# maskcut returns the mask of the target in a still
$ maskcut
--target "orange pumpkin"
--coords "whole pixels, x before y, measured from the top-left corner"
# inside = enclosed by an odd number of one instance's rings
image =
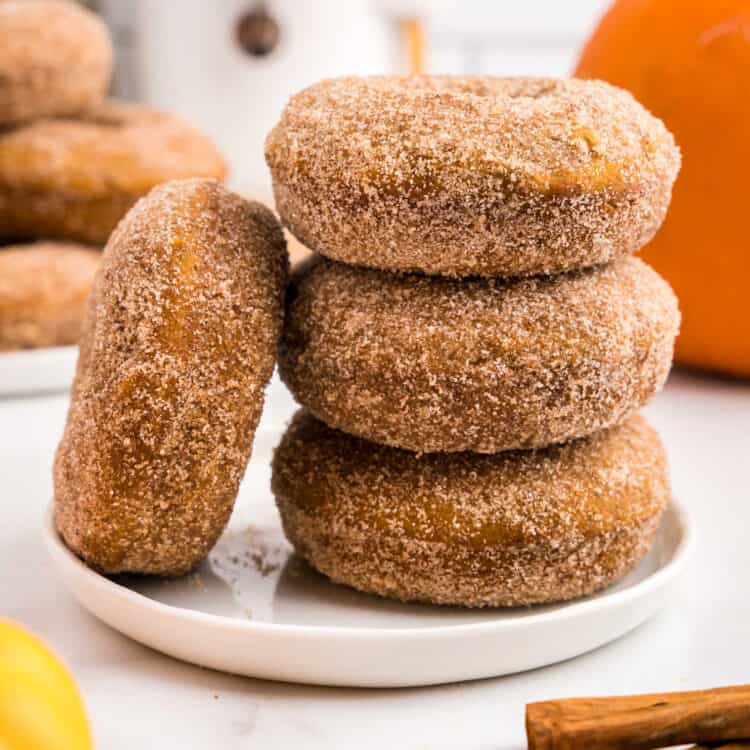
[[[672,283],[680,301],[684,319],[676,350],[677,361],[691,366],[745,376],[750,375],[750,195],[747,184],[750,173],[750,0],[617,0],[606,13],[585,47],[575,72],[576,76],[602,79],[629,90],[671,129],[683,154],[683,164],[666,221],[642,256]]]

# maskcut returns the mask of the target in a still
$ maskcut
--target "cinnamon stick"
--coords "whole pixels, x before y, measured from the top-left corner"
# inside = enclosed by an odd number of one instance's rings
[[[750,684],[709,690],[615,697],[566,699],[528,704],[526,708],[526,727],[529,750],[642,750],[694,743],[712,745],[750,738]]]

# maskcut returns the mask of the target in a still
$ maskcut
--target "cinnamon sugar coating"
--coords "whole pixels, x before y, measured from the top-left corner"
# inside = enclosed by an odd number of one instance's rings
[[[228,520],[250,453],[268,379],[271,375],[283,316],[282,298],[288,264],[282,230],[269,210],[229,192],[211,179],[168,182],[137,203],[114,232],[106,248],[85,321],[77,372],[64,436],[58,448],[54,470],[56,526],[68,546],[89,564],[106,573],[133,572],[177,576],[194,568],[210,550]]]
[[[656,433],[640,416],[583,440],[536,451],[521,451],[487,455],[466,453],[420,455],[371,443],[329,428],[302,410],[294,418],[274,456],[272,484],[286,535],[303,558],[333,581],[392,598],[472,607],[525,605],[562,600],[589,594],[614,582],[634,567],[649,549],[670,495],[665,453]]]
[[[224,178],[226,171],[225,162],[210,140],[177,116],[136,105],[109,100],[94,107],[78,118],[54,118],[39,120],[17,128],[0,132],[0,235],[12,238],[58,238],[105,244],[110,233],[136,200],[164,181],[191,177]]]
[[[330,426],[376,442],[420,452],[469,450],[488,454],[507,449],[540,447],[586,435],[619,422],[645,403],[663,385],[670,368],[679,319],[676,300],[667,283],[641,261],[632,257],[604,266],[557,276],[510,280],[477,278],[461,279],[397,274],[349,266],[317,257],[296,268],[287,297],[287,319],[279,355],[279,372],[299,403]]]
[[[41,242],[0,248],[0,351],[69,345],[77,343],[89,293],[100,262],[101,253],[92,248],[71,243]]]
[[[93,106],[103,98],[110,82],[113,64],[112,42],[106,26],[95,14],[74,3],[62,0],[38,0],[31,2],[20,0],[7,0],[0,4],[0,125],[40,117],[75,114]]]
[[[374,268],[456,276],[511,276],[549,274],[605,262],[635,252],[651,238],[664,218],[681,158],[671,133],[627,93],[603,82],[533,78],[422,76],[327,79],[294,95],[266,142],[266,158],[272,173],[277,208],[286,226],[305,246],[336,260]]]

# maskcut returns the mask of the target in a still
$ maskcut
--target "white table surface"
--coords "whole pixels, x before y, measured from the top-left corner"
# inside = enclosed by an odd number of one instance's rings
[[[43,513],[51,498],[50,461],[66,415],[66,395],[0,400],[0,612],[26,624],[53,646],[71,668],[82,690],[100,748],[289,748],[525,748],[523,720],[525,702],[564,696],[689,689],[750,681],[750,481],[750,384],[677,373],[646,411],[665,439],[671,459],[674,492],[696,516],[699,534],[697,549],[676,602],[670,608],[633,633],[594,652],[562,664],[510,677],[431,688],[392,690],[361,690],[306,687],[233,677],[180,663],[132,642],[98,622],[78,606],[62,586],[43,548],[40,528]],[[283,386],[274,383],[263,425],[271,429],[287,418],[292,407]]]

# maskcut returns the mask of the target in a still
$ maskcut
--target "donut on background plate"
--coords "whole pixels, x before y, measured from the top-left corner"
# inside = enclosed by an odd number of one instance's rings
[[[109,85],[113,64],[113,51],[110,36],[106,26],[95,14],[68,0],[6,0],[0,3],[0,125],[54,115],[71,115],[81,112],[98,103],[104,96]]]
[[[227,164],[208,138],[177,116],[144,107],[110,100],[97,105],[80,117],[43,119],[0,133],[0,235],[9,238],[53,238],[105,244],[110,233],[137,199],[165,181],[191,177],[224,178]]]
[[[78,342],[88,296],[101,259],[101,253],[96,249],[72,243],[52,242],[39,242],[26,245],[0,247],[0,351],[70,345]]]

